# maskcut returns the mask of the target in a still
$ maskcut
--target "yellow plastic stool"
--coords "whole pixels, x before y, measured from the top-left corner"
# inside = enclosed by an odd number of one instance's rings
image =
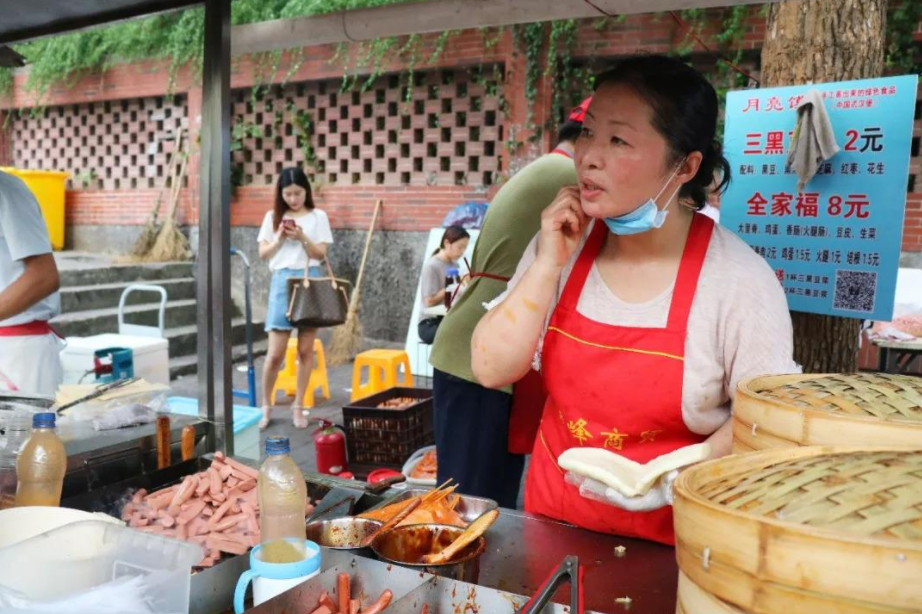
[[[373,349],[358,354],[354,364],[351,400],[354,401],[399,385],[412,387],[414,383],[409,360],[407,353],[402,350]],[[368,371],[368,381],[363,384],[362,377],[365,367]],[[401,366],[403,366],[403,375],[402,380],[398,382],[397,377]]]
[[[319,338],[314,340],[314,362],[304,400],[304,407],[313,408],[315,404],[315,394],[317,387],[321,389],[324,399],[330,400],[329,384],[323,344]],[[297,384],[298,348],[298,340],[294,338],[288,341],[284,366],[277,378],[271,397],[273,404],[279,391],[290,397],[295,396]]]

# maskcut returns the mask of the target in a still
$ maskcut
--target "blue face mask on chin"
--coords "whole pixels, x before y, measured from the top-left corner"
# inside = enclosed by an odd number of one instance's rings
[[[604,222],[612,234],[621,235],[630,235],[642,233],[662,226],[668,213],[667,209],[669,204],[675,197],[682,185],[676,189],[662,210],[658,209],[656,202],[668,184],[677,173],[682,164],[680,163],[655,197],[646,201],[634,210],[621,216],[603,218]]]

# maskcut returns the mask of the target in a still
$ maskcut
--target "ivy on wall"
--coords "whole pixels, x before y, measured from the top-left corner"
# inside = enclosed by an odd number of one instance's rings
[[[52,86],[71,84],[84,75],[105,70],[118,63],[153,59],[170,60],[170,76],[174,79],[180,67],[191,65],[200,69],[203,49],[204,9],[196,8],[138,19],[64,35],[46,38],[14,46],[15,50],[25,57],[29,67],[26,89],[42,100]],[[395,3],[407,0],[234,0],[232,7],[232,24],[238,25],[276,19],[292,18]],[[0,95],[6,93],[12,84],[12,70],[3,68],[0,72]]]
[[[52,86],[68,86],[84,75],[102,71],[118,63],[151,59],[168,60],[171,87],[180,69],[190,65],[197,72],[201,65],[204,10],[191,9],[35,41],[14,47],[30,64],[25,86],[40,102],[33,112],[39,111]],[[593,49],[580,49],[581,57],[575,57],[584,20],[564,20],[547,23],[522,24],[510,28],[519,52],[525,56],[524,94],[530,111],[524,128],[535,140],[564,117],[564,113],[593,89],[593,76],[605,63],[593,60]],[[341,45],[334,59],[343,66],[342,90],[367,89],[398,59],[402,65],[401,83],[409,98],[418,70],[437,61],[457,32],[447,30],[434,40],[420,36],[389,37],[352,45]],[[672,53],[688,59],[697,50],[694,37],[707,29],[716,30],[716,53],[736,65],[746,58],[740,44],[749,26],[749,18],[766,7],[743,5],[720,9],[691,9],[679,13],[688,27],[682,39],[673,46]],[[235,25],[391,4],[408,0],[233,0],[232,21]],[[899,0],[888,15],[888,66],[899,71],[919,72],[919,50],[912,37],[922,16],[922,3],[917,0]],[[269,85],[277,81],[284,53],[277,51],[257,55],[254,59],[255,81],[251,94],[256,99],[266,95]],[[294,124],[306,163],[316,162],[312,147],[313,118],[294,109],[286,109],[280,120]],[[747,86],[745,78],[729,69],[725,62],[718,62],[711,77],[722,101],[727,90]],[[555,115],[544,125],[535,125],[531,111],[545,82]],[[256,126],[234,125],[233,150],[245,149],[247,140],[258,136]],[[303,49],[290,50],[288,70],[282,79],[285,83],[298,71],[304,60]],[[495,46],[508,30],[504,27],[481,30],[486,49]],[[625,17],[592,19],[591,26],[599,33],[618,27]],[[0,69],[0,96],[9,91],[14,79],[12,69]],[[510,130],[507,146],[515,152],[522,144]],[[472,71],[487,82],[487,68],[478,65]],[[492,67],[494,80],[499,66]]]

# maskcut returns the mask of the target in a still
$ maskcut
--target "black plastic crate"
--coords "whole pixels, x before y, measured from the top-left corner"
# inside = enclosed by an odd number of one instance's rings
[[[350,467],[352,471],[377,468],[387,468],[400,469],[412,453],[424,446],[434,444],[432,391],[428,389],[396,387],[359,400],[343,408],[343,413]],[[389,400],[400,397],[415,398],[418,402],[401,409],[378,409],[378,405]]]

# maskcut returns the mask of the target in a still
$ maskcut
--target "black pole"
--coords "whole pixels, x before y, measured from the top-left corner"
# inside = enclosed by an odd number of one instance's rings
[[[222,450],[233,455],[232,380],[230,345],[230,214],[230,0],[205,0],[205,11],[201,130],[201,195],[199,213],[199,237],[197,303],[199,400],[200,414],[209,421],[208,447],[212,450]]]

